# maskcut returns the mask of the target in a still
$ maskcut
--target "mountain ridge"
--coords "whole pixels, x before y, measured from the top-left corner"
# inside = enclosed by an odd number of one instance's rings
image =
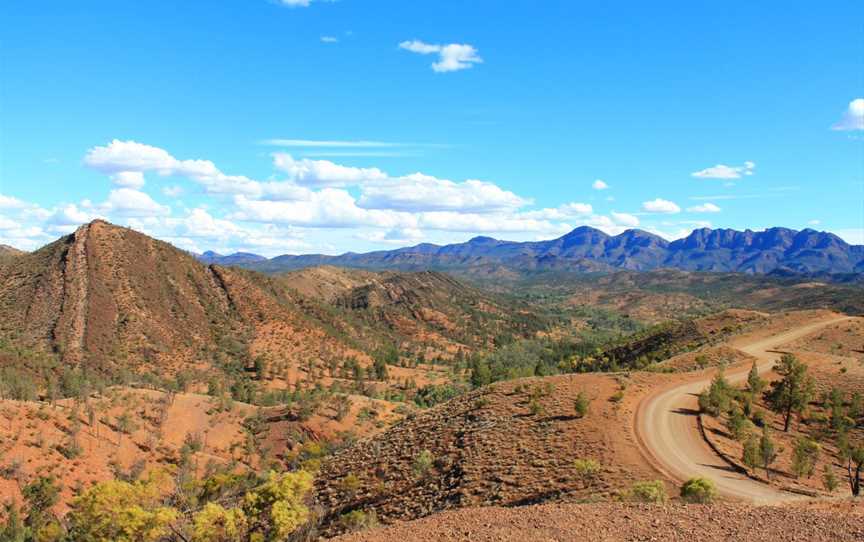
[[[445,245],[426,243],[390,250],[382,250],[363,253],[350,252],[334,256],[319,254],[283,255],[268,259],[260,257],[251,260],[248,254],[239,253],[210,262],[241,266],[267,272],[276,272],[321,265],[381,269],[449,269],[499,265],[509,269],[522,270],[557,269],[575,271],[611,271],[618,270],[647,271],[666,267],[690,271],[737,272],[752,274],[775,273],[809,275],[864,273],[864,245],[850,245],[834,234],[810,229],[798,230],[776,227],[760,231],[704,228],[694,229],[686,238],[670,241],[641,229],[629,229],[617,235],[610,235],[589,226],[581,226],[556,239],[524,242],[500,240],[485,236],[477,236],[465,242]]]

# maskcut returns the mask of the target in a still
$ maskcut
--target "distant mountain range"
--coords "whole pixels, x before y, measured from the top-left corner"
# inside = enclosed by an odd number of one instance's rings
[[[673,268],[690,271],[737,272],[753,274],[805,275],[864,274],[864,245],[850,245],[834,234],[807,229],[799,231],[778,227],[760,231],[704,228],[695,230],[685,238],[670,242],[656,235],[635,228],[613,236],[587,226],[577,228],[562,237],[546,241],[528,242],[501,241],[490,237],[476,237],[466,242],[441,246],[427,243],[393,250],[364,253],[348,253],[336,256],[316,254],[279,256],[269,259],[254,254],[240,253],[224,256],[209,252],[198,257],[205,262],[239,266],[269,272],[276,272],[322,265],[377,269],[432,269],[445,270],[468,269],[505,269],[514,271],[557,270],[584,272],[605,272],[619,270],[645,271],[661,268]]]

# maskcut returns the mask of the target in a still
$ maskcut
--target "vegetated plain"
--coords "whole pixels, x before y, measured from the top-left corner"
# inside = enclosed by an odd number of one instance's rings
[[[847,521],[853,505],[839,497],[857,492],[864,451],[864,319],[864,289],[850,274],[818,276],[818,257],[802,249],[795,257],[811,266],[809,273],[761,275],[650,268],[644,272],[592,267],[581,257],[578,273],[569,265],[514,266],[514,259],[491,263],[487,254],[512,248],[481,239],[460,249],[459,262],[468,262],[472,245],[486,251],[485,261],[442,271],[391,271],[321,266],[268,274],[219,264],[214,254],[198,258],[136,232],[97,221],[33,253],[0,251],[0,497],[6,501],[0,540],[260,540],[311,539],[364,530],[375,540],[376,526],[433,516],[398,528],[401,537],[424,537],[442,510],[467,508],[525,530],[502,507],[522,507],[552,523],[562,514],[631,514],[636,524],[654,515],[654,508],[630,503],[701,502],[744,534],[758,508],[705,504],[727,498],[708,480],[683,480],[666,473],[643,448],[633,421],[645,398],[678,382],[713,376],[692,419],[703,425],[706,440],[738,470],[768,485],[826,500],[764,512],[774,522],[793,521],[830,530],[828,540],[861,535],[861,523]],[[779,368],[737,385],[722,376],[753,364],[746,342],[845,314],[854,316],[781,346],[788,355]],[[666,513],[673,533],[696,529],[694,509],[677,505]],[[238,258],[223,263],[265,267],[259,258]],[[774,232],[780,242],[805,243],[800,236]],[[459,532],[449,512],[437,528]],[[548,532],[584,534],[585,523]],[[620,532],[612,517],[607,540]],[[599,239],[611,252],[614,241]]]

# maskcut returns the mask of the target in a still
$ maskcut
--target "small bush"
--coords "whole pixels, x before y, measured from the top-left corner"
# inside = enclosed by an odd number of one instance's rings
[[[716,488],[713,482],[707,478],[695,477],[687,481],[681,486],[680,495],[686,502],[693,503],[709,503],[714,500],[717,494]]]
[[[577,417],[581,418],[585,417],[588,413],[590,404],[590,401],[585,393],[580,391],[577,396],[574,403],[574,407]]]
[[[573,465],[577,476],[586,488],[590,486],[599,473],[600,465],[597,461],[590,459],[576,459]]]
[[[342,489],[346,492],[350,494],[356,493],[360,488],[362,484],[360,480],[355,473],[350,473],[341,480],[340,485]]]
[[[642,481],[634,483],[627,494],[627,499],[635,502],[652,503],[665,503],[668,499],[665,486],[661,480],[654,480],[652,481]]]
[[[434,460],[432,453],[428,450],[423,450],[416,456],[412,465],[412,470],[415,476],[425,476],[433,466]]]
[[[839,485],[839,481],[836,476],[828,465],[825,465],[823,473],[822,478],[823,485],[828,492],[834,492]]]
[[[622,401],[624,397],[624,391],[622,390],[618,390],[611,396],[609,400],[614,403],[618,403]]]
[[[361,510],[354,510],[340,516],[340,522],[343,527],[350,531],[358,531],[376,527],[378,524],[377,515],[373,512],[366,513]]]
[[[530,401],[529,405],[529,409],[530,413],[534,416],[541,416],[544,412],[544,408],[538,399],[535,398]]]

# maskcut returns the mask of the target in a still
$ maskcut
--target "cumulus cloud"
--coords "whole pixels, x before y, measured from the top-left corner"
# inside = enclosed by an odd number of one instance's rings
[[[287,153],[273,153],[274,165],[277,169],[287,173],[290,180],[300,185],[315,187],[339,187],[386,179],[387,175],[378,168],[359,168],[340,165],[326,160],[296,159]]]
[[[753,161],[745,161],[743,166],[731,166],[720,164],[698,171],[692,173],[692,177],[710,179],[738,179],[744,176],[753,175],[756,165]]]
[[[144,186],[145,182],[143,174],[139,171],[124,171],[113,174],[111,177],[112,182],[116,185],[121,187],[139,189]]]
[[[395,228],[390,230],[384,231],[377,230],[377,231],[362,232],[357,235],[358,238],[369,241],[394,245],[405,245],[420,242],[423,238],[423,232],[415,228]]]
[[[610,214],[612,218],[617,224],[628,227],[635,227],[639,226],[640,222],[638,217],[631,214],[612,211]]]
[[[687,209],[688,212],[699,213],[716,213],[721,212],[721,208],[713,203],[708,202],[703,204],[689,207]]]
[[[856,98],[849,103],[845,112],[841,120],[832,126],[832,130],[845,131],[853,131],[864,130],[864,98]]]
[[[468,44],[451,44],[443,45],[426,43],[419,40],[413,40],[409,41],[404,41],[399,44],[399,48],[418,54],[437,54],[440,59],[432,64],[433,71],[440,73],[456,71],[467,69],[476,64],[482,63],[483,59],[479,56],[476,48]]]
[[[656,213],[663,213],[670,214],[679,213],[681,210],[679,206],[673,202],[665,199],[658,198],[653,200],[643,202],[642,209],[647,212]]]
[[[534,211],[523,212],[523,216],[531,218],[539,218],[547,220],[566,220],[593,214],[593,207],[589,204],[577,202],[571,202],[555,208],[547,208]]]
[[[27,204],[21,200],[17,198],[0,194],[0,209],[21,209],[27,206]]]
[[[495,184],[478,180],[469,180],[459,183],[418,173],[390,179],[375,179],[361,187],[362,194],[359,203],[360,207],[372,209],[389,209],[412,212],[421,211],[437,211],[456,210],[466,212],[490,212],[521,207],[530,202],[513,193],[502,189]]]
[[[121,173],[125,178],[151,171],[161,176],[177,175],[189,178],[203,186],[208,193],[219,194],[232,194],[243,193],[249,195],[254,195],[260,192],[259,183],[244,176],[235,176],[223,174],[210,160],[178,160],[166,151],[160,148],[131,141],[114,140],[106,146],[98,146],[89,150],[84,159],[84,164],[95,170],[115,176]]]
[[[111,190],[108,197],[105,202],[91,207],[98,212],[124,217],[142,217],[158,215],[166,215],[170,214],[170,209],[166,206],[161,205],[155,201],[146,193],[130,188],[118,188],[120,189]]]
[[[609,188],[609,185],[601,179],[596,179],[592,184],[592,188],[596,190],[605,190]]]

